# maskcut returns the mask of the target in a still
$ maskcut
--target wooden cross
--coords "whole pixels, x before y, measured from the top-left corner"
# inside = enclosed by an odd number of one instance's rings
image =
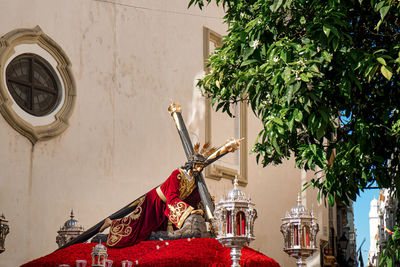
[[[189,160],[193,158],[194,151],[193,146],[181,114],[181,108],[179,104],[172,103],[168,109],[176,125],[187,159]],[[210,194],[208,190],[204,179],[202,173],[200,173],[195,177],[196,181],[201,200],[205,210],[206,217],[209,221],[213,219],[214,207]]]

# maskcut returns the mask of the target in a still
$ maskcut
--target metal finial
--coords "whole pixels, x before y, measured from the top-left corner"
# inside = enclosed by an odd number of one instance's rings
[[[74,217],[73,209],[71,209],[71,215],[70,216],[72,220]]]
[[[299,192],[298,195],[297,201],[297,205],[300,206],[302,203],[301,196],[301,192]]]
[[[235,175],[234,182],[234,189],[237,189],[238,185],[238,177],[239,176]]]

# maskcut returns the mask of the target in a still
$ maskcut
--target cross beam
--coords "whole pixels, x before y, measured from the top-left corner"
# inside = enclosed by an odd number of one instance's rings
[[[183,146],[187,159],[190,160],[194,153],[194,149],[184,122],[182,117],[180,105],[172,103],[168,109],[175,123]],[[196,177],[196,181],[198,189],[205,211],[206,215],[206,219],[211,220],[213,219],[214,206],[212,201],[203,176],[200,172]]]

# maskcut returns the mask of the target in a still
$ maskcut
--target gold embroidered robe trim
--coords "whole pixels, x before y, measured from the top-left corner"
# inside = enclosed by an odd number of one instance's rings
[[[178,174],[177,178],[179,181],[179,185],[180,199],[183,200],[187,198],[193,191],[196,187],[195,178],[190,179],[192,180],[187,179],[185,174],[183,170],[179,168],[180,174]]]
[[[174,205],[168,204],[169,212],[168,217],[171,222],[176,225],[177,228],[180,229],[186,219],[191,213],[194,209],[194,208],[181,201],[178,201],[173,204]]]
[[[141,206],[145,199],[145,196],[138,200],[138,205],[136,209],[128,216],[117,220],[114,220],[110,228],[109,237],[107,240],[107,246],[111,247],[116,245],[122,238],[128,236],[132,233],[132,229],[130,226],[132,220],[137,220],[140,216],[142,212],[142,208]]]
[[[142,196],[142,197],[133,202],[130,206],[129,204],[129,207],[140,205],[142,204],[145,198],[145,196]]]
[[[159,186],[156,188],[156,192],[157,194],[164,203],[167,203],[167,200],[164,194],[161,189],[161,186]]]

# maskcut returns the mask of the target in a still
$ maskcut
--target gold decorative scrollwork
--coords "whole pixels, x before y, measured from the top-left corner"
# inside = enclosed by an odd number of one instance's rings
[[[114,220],[110,228],[109,237],[107,241],[107,246],[111,247],[116,245],[123,237],[129,236],[132,232],[132,230],[131,223],[139,218],[142,212],[142,207],[140,206],[144,203],[145,197],[142,197],[142,198],[138,200],[138,205],[136,209],[128,216],[120,219]]]
[[[182,226],[185,220],[190,214],[194,208],[181,201],[178,201],[173,204],[174,205],[168,204],[169,211],[169,215],[168,216],[170,221],[174,224],[179,228]]]
[[[193,191],[196,187],[195,179],[193,177],[191,180],[187,179],[187,178],[183,170],[180,169],[180,173],[178,174],[177,179],[179,180],[179,184],[180,198],[182,200],[186,199]]]

